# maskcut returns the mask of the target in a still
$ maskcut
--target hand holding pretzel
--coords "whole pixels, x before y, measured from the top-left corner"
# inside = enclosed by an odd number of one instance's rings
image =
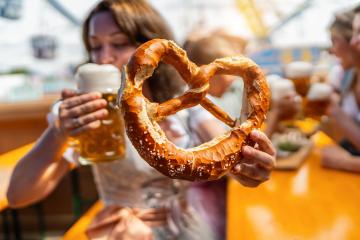
[[[153,167],[162,173],[172,178],[192,180],[215,180],[229,172],[242,159],[242,147],[250,143],[248,137],[252,129],[259,128],[264,120],[269,107],[269,90],[263,74],[258,66],[249,59],[240,56],[218,59],[211,63],[200,67],[189,61],[184,51],[171,41],[159,39],[154,39],[140,46],[133,55],[128,63],[122,71],[122,85],[119,91],[119,99],[121,99],[121,106],[124,116],[127,133],[134,146],[142,157]],[[199,104],[220,120],[232,128],[230,131],[212,140],[197,147],[189,149],[183,149],[176,146],[167,139],[157,122],[183,109],[191,107]],[[247,120],[239,125],[240,119],[234,120],[221,109],[212,103],[206,96],[209,85],[209,79],[216,74],[238,75],[242,77],[248,101],[247,108]],[[174,66],[190,88],[182,95],[160,104],[151,102],[142,95],[142,83],[152,75],[160,60]]]

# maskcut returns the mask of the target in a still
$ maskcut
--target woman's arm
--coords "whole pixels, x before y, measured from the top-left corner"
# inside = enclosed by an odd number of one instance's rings
[[[8,200],[11,207],[21,207],[35,202],[45,197],[54,189],[61,179],[69,171],[69,163],[61,158],[67,146],[67,141],[69,136],[76,136],[85,131],[98,127],[101,119],[107,116],[109,112],[104,108],[107,104],[106,100],[101,99],[101,93],[90,93],[77,96],[75,91],[65,90],[61,93],[63,101],[60,106],[59,113],[58,122],[49,126],[37,142],[33,149],[21,159],[16,166],[12,175],[7,193]]]
[[[69,167],[69,163],[61,158],[66,146],[66,142],[65,137],[59,135],[58,131],[53,127],[48,127],[37,142],[33,149],[20,160],[13,171],[7,193],[7,197],[10,207],[22,207],[28,205],[46,197],[56,186],[60,180],[68,171]]]
[[[342,134],[345,138],[349,140],[359,151],[360,149],[360,128],[358,124],[349,116],[342,110],[339,104],[339,97],[337,94],[333,94],[330,101],[330,105],[328,109],[328,116],[333,120],[336,127]]]

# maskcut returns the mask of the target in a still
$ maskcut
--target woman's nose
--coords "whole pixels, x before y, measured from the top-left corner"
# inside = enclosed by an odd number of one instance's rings
[[[113,63],[115,59],[113,53],[113,51],[111,51],[111,47],[109,46],[102,46],[104,47],[100,50],[99,57],[99,64],[111,64]]]

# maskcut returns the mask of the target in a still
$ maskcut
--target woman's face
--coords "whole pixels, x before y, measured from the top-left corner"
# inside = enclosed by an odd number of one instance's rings
[[[110,64],[114,65],[120,69],[125,64],[126,64],[131,55],[132,55],[137,47],[133,46],[128,38],[125,34],[121,32],[114,19],[110,12],[101,12],[93,15],[89,23],[89,33],[90,55],[92,63],[101,64]]]
[[[338,32],[333,31],[331,34],[332,47],[331,48],[332,53],[339,58],[341,64],[344,69],[348,69],[352,67],[353,65],[352,50],[350,44],[344,37],[337,33]]]
[[[353,35],[351,40],[351,44],[354,48],[355,49],[359,52],[360,52],[360,13],[357,13],[354,18],[353,21]]]

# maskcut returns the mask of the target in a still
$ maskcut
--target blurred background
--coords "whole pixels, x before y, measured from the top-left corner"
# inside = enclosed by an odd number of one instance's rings
[[[61,88],[75,88],[74,69],[85,60],[85,53],[81,41],[81,24],[88,11],[97,1],[90,0],[0,0],[0,155],[35,141],[47,125],[46,116],[52,104],[58,99]],[[338,62],[328,51],[331,44],[330,34],[328,28],[335,12],[348,9],[358,4],[359,0],[206,0],[149,0],[167,20],[174,32],[178,43],[183,44],[188,35],[219,31],[238,39],[242,53],[248,56],[261,66],[267,74],[281,74],[284,65],[293,61],[308,61],[320,70],[328,70]],[[74,221],[97,199],[96,191],[93,187],[91,173],[85,168],[67,177],[52,196],[43,203],[25,210],[21,213],[14,211],[3,212],[2,225],[9,224],[16,229],[22,226],[24,231],[36,232],[23,239],[55,238]],[[0,172],[0,193],[5,191],[5,180],[9,174]],[[65,195],[73,200],[68,204],[61,201]],[[19,219],[22,224],[18,227]],[[48,233],[54,231],[53,235]]]

